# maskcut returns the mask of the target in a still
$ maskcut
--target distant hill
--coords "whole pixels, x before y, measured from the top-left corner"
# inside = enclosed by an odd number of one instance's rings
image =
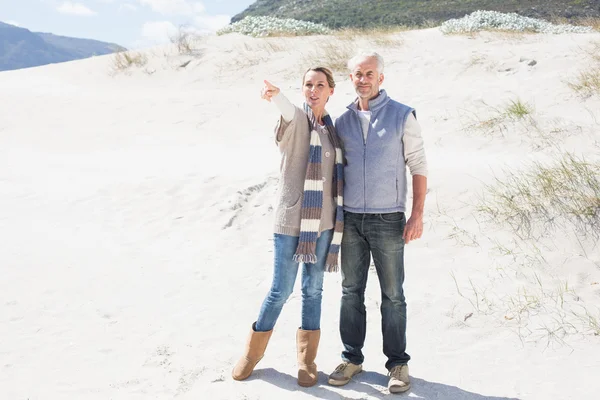
[[[36,33],[23,28],[0,22],[0,71],[11,70],[68,61],[85,58],[95,55],[102,55],[124,50],[124,48],[115,44],[102,42],[94,40],[74,38],[54,35],[50,33]]]
[[[258,0],[241,13],[234,16],[231,21],[236,22],[247,16],[270,16],[282,18],[291,18],[321,23],[331,28],[403,25],[420,25],[427,21],[440,22],[454,18],[458,18],[477,10],[491,10],[503,12],[515,12],[521,15],[540,18],[563,17],[567,19],[585,17],[600,17],[600,0]]]

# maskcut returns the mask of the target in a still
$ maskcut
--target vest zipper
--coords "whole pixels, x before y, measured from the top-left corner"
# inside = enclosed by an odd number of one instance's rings
[[[366,187],[367,182],[366,177],[366,157],[367,153],[366,148],[366,139],[365,139],[363,155],[363,183],[364,181],[363,188],[363,196],[364,204],[363,213],[366,213],[366,192],[367,194]],[[367,133],[367,139],[368,137],[368,131]]]
[[[362,123],[360,118],[358,114],[356,114],[357,122],[358,122],[359,130],[358,130],[360,135],[363,140],[363,213],[366,213],[366,143],[368,139],[368,133],[370,129],[370,122],[368,125],[366,137],[362,129]]]

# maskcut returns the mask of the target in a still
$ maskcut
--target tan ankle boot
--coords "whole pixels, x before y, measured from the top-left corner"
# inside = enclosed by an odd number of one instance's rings
[[[300,386],[307,387],[314,386],[317,382],[318,373],[316,364],[314,363],[317,353],[320,337],[320,330],[312,330],[310,331],[298,329],[297,334],[298,375],[298,383]]]
[[[253,323],[252,328],[247,340],[245,352],[244,354],[237,363],[232,372],[232,376],[234,380],[244,380],[250,376],[258,362],[262,359],[269,340],[273,331],[259,332],[255,331],[255,323]]]

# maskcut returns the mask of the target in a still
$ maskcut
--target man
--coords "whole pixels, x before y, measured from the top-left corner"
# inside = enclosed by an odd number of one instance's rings
[[[427,183],[427,167],[423,141],[415,110],[391,99],[380,87],[384,80],[382,57],[376,53],[358,54],[348,62],[350,77],[358,97],[336,121],[336,129],[343,142],[346,160],[345,170],[344,209],[345,224],[341,250],[342,295],[340,315],[340,332],[343,345],[342,362],[329,377],[329,384],[339,386],[346,384],[353,376],[361,371],[364,358],[362,352],[366,331],[366,311],[364,303],[364,293],[372,254],[380,284],[382,300],[381,305],[383,341],[383,351],[387,358],[386,366],[390,376],[388,388],[391,393],[406,392],[410,387],[408,364],[410,357],[406,352],[406,305],[403,291],[404,273],[404,245],[421,237],[423,229],[423,212]],[[407,191],[406,167],[412,175],[413,194],[412,209],[408,223],[405,218]]]

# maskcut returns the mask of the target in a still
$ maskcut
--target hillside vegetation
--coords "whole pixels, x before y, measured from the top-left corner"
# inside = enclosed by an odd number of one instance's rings
[[[243,11],[232,18],[233,23],[247,16],[272,16],[282,18],[291,18],[321,23],[331,28],[384,26],[395,25],[420,25],[432,23],[439,23],[452,18],[458,18],[477,10],[490,10],[504,12],[515,12],[521,15],[539,18],[565,18],[570,20],[591,17],[600,17],[600,0],[459,0],[298,0],[258,0]]]

